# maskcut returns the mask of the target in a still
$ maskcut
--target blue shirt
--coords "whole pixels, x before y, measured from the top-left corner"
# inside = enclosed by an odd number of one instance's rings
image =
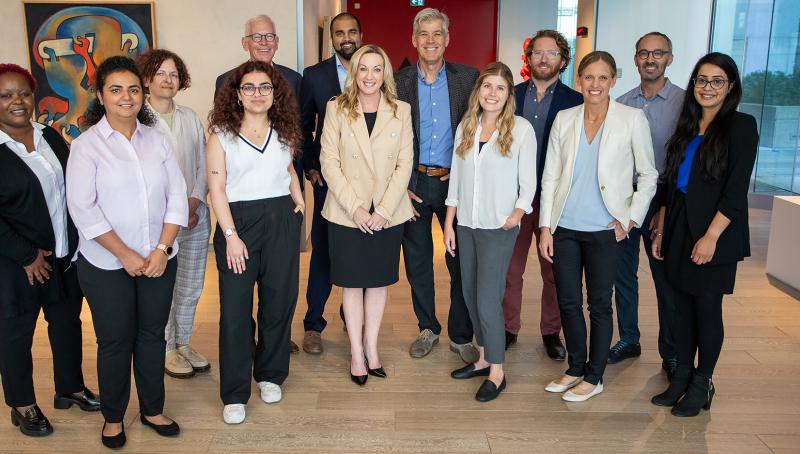
[[[336,66],[339,85],[340,88],[340,92],[344,93],[344,87],[348,74],[347,70],[345,69],[340,60],[338,54],[334,53]]]
[[[691,173],[691,169],[696,152],[699,146],[702,141],[703,137],[698,135],[689,142],[686,147],[684,159],[679,166],[677,178],[676,188],[686,195]]]
[[[420,163],[427,166],[434,166],[447,168],[451,166],[454,143],[454,135],[451,122],[450,103],[446,72],[444,63],[441,69],[437,72],[435,81],[431,83],[426,82],[423,71],[418,67],[418,94],[420,117],[419,139],[420,153]]]
[[[608,226],[614,219],[605,206],[599,187],[598,176],[598,165],[599,147],[605,125],[601,125],[591,145],[582,126],[581,131],[581,136],[574,164],[571,186],[560,218],[557,226],[577,231],[592,232],[611,230]]]

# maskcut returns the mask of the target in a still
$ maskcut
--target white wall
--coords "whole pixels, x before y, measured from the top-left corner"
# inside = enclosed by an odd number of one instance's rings
[[[659,31],[669,36],[673,43],[673,51],[674,59],[666,74],[674,84],[685,88],[694,65],[698,59],[707,53],[710,32],[712,0],[641,0],[631,1],[609,0],[597,0],[597,16],[595,49],[608,51],[613,55],[621,72],[621,77],[610,94],[614,97],[619,96],[640,83],[638,73],[634,64],[635,41],[641,36],[650,31]]]
[[[497,55],[498,59],[510,67],[515,78],[515,84],[523,80],[519,73],[523,63],[520,57],[523,53],[522,45],[526,38],[533,36],[539,29],[555,29],[557,24],[557,14],[558,0],[537,0],[533,3],[529,0],[499,0],[498,50]]]

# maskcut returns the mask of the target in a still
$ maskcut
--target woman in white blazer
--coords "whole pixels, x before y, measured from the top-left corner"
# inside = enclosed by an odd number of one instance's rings
[[[652,143],[647,119],[641,110],[620,104],[610,99],[609,92],[615,83],[616,63],[611,55],[603,51],[595,51],[584,57],[578,68],[579,84],[584,97],[584,104],[558,113],[552,127],[542,182],[540,221],[541,237],[539,246],[542,256],[552,262],[568,355],[569,369],[545,388],[550,392],[565,392],[561,398],[568,401],[584,401],[603,391],[602,379],[613,332],[611,298],[620,241],[625,238],[631,227],[640,227],[656,189],[658,173],[654,166]],[[591,326],[589,353],[587,363],[586,326],[583,313],[582,274],[585,275]],[[637,191],[632,185],[634,174],[638,175]]]

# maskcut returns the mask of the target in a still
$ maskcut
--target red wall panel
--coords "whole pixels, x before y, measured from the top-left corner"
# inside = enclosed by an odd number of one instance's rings
[[[496,60],[498,0],[425,0],[425,7],[438,8],[450,17],[450,42],[445,54],[445,60],[470,65],[480,68]],[[406,57],[411,64],[415,64],[418,58],[416,50],[412,45],[412,29],[414,16],[423,8],[410,5],[410,0],[347,0],[347,11],[358,17],[362,24],[364,44],[378,44],[387,52],[396,70]]]

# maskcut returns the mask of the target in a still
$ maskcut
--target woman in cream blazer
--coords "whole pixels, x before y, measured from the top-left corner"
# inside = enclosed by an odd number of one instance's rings
[[[364,331],[356,328],[347,330],[351,345],[350,375],[355,384],[364,385],[369,375],[386,378],[378,356],[377,340],[387,293],[387,287],[398,280],[399,258],[404,224],[414,214],[406,191],[413,165],[413,136],[409,104],[397,100],[390,62],[384,51],[376,45],[365,45],[353,55],[343,94],[328,103],[322,135],[320,160],[322,173],[329,188],[322,214],[329,223],[329,244],[332,283],[343,288],[343,307],[347,327],[364,327]]]
[[[641,225],[655,192],[658,174],[654,166],[652,143],[647,119],[641,110],[625,106],[610,99],[609,90],[615,85],[616,63],[608,52],[596,51],[585,56],[578,68],[579,82],[584,98],[583,105],[559,112],[552,127],[542,182],[540,221],[541,232],[540,249],[542,256],[552,262],[564,334],[567,346],[569,367],[565,374],[545,387],[548,392],[566,392],[561,398],[570,401],[584,401],[603,391],[602,379],[613,332],[611,298],[619,248],[617,243],[625,238],[631,227]],[[591,325],[589,359],[586,354],[586,326],[583,313],[582,277],[585,273]],[[633,190],[633,176],[638,174],[638,190]]]

